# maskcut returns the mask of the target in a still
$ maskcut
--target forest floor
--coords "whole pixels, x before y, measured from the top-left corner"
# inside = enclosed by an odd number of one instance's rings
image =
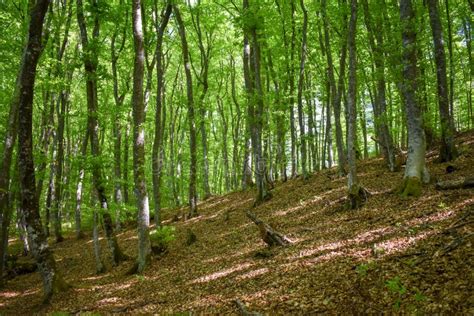
[[[19,314],[64,312],[72,314],[82,312],[107,313],[202,313],[239,314],[235,300],[242,302],[249,311],[265,314],[297,314],[330,313],[352,314],[390,312],[417,313],[451,313],[474,314],[474,252],[473,248],[474,198],[473,189],[437,191],[433,183],[424,187],[421,198],[402,199],[393,192],[402,179],[403,172],[389,173],[380,158],[358,162],[359,175],[363,185],[372,194],[361,210],[345,211],[346,178],[337,178],[335,169],[326,170],[313,175],[308,181],[297,179],[275,185],[272,199],[251,211],[293,240],[291,246],[268,249],[260,238],[257,228],[246,216],[244,211],[252,208],[254,192],[238,192],[213,197],[199,204],[200,216],[190,220],[171,223],[171,218],[182,210],[168,210],[164,211],[165,225],[175,225],[177,238],[171,244],[168,253],[152,261],[151,265],[142,276],[126,275],[134,260],[128,261],[115,268],[110,266],[105,239],[102,246],[104,261],[108,262],[108,272],[96,276],[90,233],[86,240],[76,241],[71,234],[60,244],[51,244],[61,272],[73,288],[54,297],[50,305],[41,307],[42,292],[40,275],[36,272],[12,278],[0,293],[0,314]],[[434,163],[437,154],[428,152],[429,168],[433,179],[444,180],[474,175],[474,132],[461,134],[457,140],[462,155],[453,163],[456,172],[446,174],[447,164]],[[130,227],[119,234],[119,243],[128,255],[135,257],[137,244],[136,228]],[[197,237],[197,241],[187,247],[186,240],[189,228]]]

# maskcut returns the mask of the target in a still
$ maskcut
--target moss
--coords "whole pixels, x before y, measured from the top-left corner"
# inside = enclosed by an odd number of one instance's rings
[[[350,209],[357,209],[361,207],[367,200],[368,194],[367,190],[358,184],[354,184],[349,188],[348,195],[348,201],[347,208]]]
[[[398,190],[398,192],[402,197],[406,198],[410,196],[417,197],[421,196],[422,186],[421,180],[417,177],[405,177],[401,185]]]

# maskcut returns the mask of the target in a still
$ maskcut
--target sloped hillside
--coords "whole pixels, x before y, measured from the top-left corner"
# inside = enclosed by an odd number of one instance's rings
[[[174,313],[183,312],[240,314],[235,300],[242,302],[249,311],[265,314],[354,313],[392,311],[431,313],[474,313],[473,238],[474,189],[436,191],[433,183],[425,187],[421,198],[415,199],[402,199],[392,192],[404,174],[386,172],[381,158],[358,162],[359,173],[363,184],[372,194],[362,210],[344,211],[344,202],[346,178],[337,178],[334,170],[326,170],[312,176],[306,183],[299,179],[276,184],[271,200],[252,210],[255,214],[292,239],[290,247],[268,249],[259,236],[257,228],[245,215],[244,211],[252,208],[254,192],[238,192],[212,198],[199,205],[200,216],[184,222],[171,223],[171,219],[180,210],[167,210],[165,214],[166,224],[176,226],[177,236],[166,255],[156,258],[143,276],[127,276],[126,272],[134,262],[129,261],[116,268],[108,267],[108,273],[95,276],[91,240],[75,241],[71,235],[63,243],[53,246],[60,270],[74,288],[55,297],[50,306],[41,306],[41,280],[37,273],[15,277],[0,293],[0,312],[10,314],[65,312],[134,313]],[[454,162],[455,172],[446,175],[447,164],[434,164],[435,155],[428,152],[430,172],[438,181],[474,175],[474,133],[458,136],[462,155]],[[135,229],[131,228],[120,234],[119,241],[127,254],[134,257],[137,240]],[[197,241],[188,247],[185,242],[190,229],[197,237]]]

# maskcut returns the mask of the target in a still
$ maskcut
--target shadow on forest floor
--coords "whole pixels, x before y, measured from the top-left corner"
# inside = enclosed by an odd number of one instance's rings
[[[244,211],[252,206],[254,192],[237,192],[215,197],[199,204],[200,216],[185,222],[175,222],[177,237],[166,255],[152,263],[143,276],[125,276],[133,262],[129,261],[116,268],[111,268],[109,258],[103,257],[109,264],[107,274],[94,275],[94,261],[90,239],[76,242],[71,234],[62,244],[52,245],[59,268],[74,288],[55,297],[51,305],[40,312],[60,311],[72,313],[91,311],[103,312],[164,313],[192,311],[203,313],[238,313],[233,300],[239,299],[252,311],[275,314],[327,312],[336,313],[387,312],[391,311],[433,313],[473,313],[473,222],[474,196],[472,188],[437,192],[433,184],[427,185],[419,199],[401,199],[391,190],[402,180],[403,172],[387,173],[381,158],[358,162],[362,184],[373,194],[359,211],[343,211],[346,178],[336,178],[336,169],[319,172],[305,182],[299,179],[277,184],[271,200],[254,209],[255,214],[292,239],[289,247],[271,249],[263,259],[255,255],[266,247],[258,234],[256,226],[246,218]],[[41,302],[41,281],[37,273],[15,277],[0,293],[0,313],[26,314]],[[445,175],[446,164],[435,164],[430,158],[429,169],[434,178],[446,180],[474,174],[474,132],[464,134],[457,138],[462,154],[454,163],[458,171]],[[129,229],[119,234],[119,242],[129,256],[136,255],[136,229]],[[197,242],[186,247],[186,235],[188,227],[197,235]],[[164,211],[164,218],[170,220],[178,210]],[[103,254],[107,256],[105,240],[102,240]]]

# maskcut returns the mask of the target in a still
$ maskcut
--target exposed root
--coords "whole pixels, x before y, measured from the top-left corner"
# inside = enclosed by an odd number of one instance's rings
[[[398,193],[403,197],[406,198],[410,196],[417,197],[421,195],[422,188],[422,184],[421,180],[417,177],[405,177],[401,185],[398,189]]]
[[[358,184],[353,184],[350,188],[348,194],[347,208],[352,210],[360,208],[367,201],[370,194],[367,190]]]

